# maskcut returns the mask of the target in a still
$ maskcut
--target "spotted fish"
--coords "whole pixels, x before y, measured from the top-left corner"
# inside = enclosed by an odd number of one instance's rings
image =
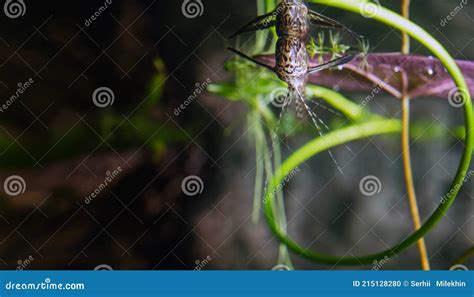
[[[300,0],[282,0],[278,5],[275,10],[265,15],[257,17],[241,28],[228,38],[232,38],[241,34],[269,28],[275,25],[278,37],[275,54],[275,65],[271,66],[258,61],[233,48],[228,49],[242,57],[249,60],[274,72],[280,79],[288,84],[289,92],[283,108],[290,102],[292,97],[297,97],[296,104],[297,112],[300,116],[304,106],[310,114],[311,112],[304,101],[304,91],[308,75],[309,74],[344,64],[352,60],[353,56],[347,55],[320,65],[311,68],[308,63],[309,57],[306,46],[308,41],[310,23],[319,27],[332,29],[343,30],[348,32],[359,41],[361,37],[340,23],[311,10]]]

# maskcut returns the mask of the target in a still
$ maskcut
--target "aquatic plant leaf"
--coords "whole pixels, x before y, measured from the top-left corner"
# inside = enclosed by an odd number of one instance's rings
[[[405,55],[398,53],[372,53],[364,57],[360,55],[354,58],[351,62],[337,68],[314,73],[308,76],[308,82],[322,86],[353,92],[369,92],[378,86],[382,90],[400,99],[404,92],[412,98],[427,96],[432,96],[446,99],[456,87],[452,79],[438,59],[432,57],[416,55]],[[470,93],[474,95],[474,61],[456,60],[468,84]],[[271,55],[257,56],[258,61],[272,65],[275,58]],[[310,62],[311,67],[322,63],[316,55]],[[322,60],[326,61],[331,57],[328,55]]]

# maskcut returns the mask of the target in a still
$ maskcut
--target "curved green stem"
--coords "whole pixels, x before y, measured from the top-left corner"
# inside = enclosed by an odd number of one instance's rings
[[[350,126],[315,139],[301,148],[289,157],[276,172],[265,194],[268,199],[264,206],[266,218],[272,230],[278,238],[296,253],[315,261],[331,264],[337,264],[358,265],[362,263],[368,263],[386,256],[393,256],[410,247],[431,230],[444,216],[454,201],[464,180],[471,158],[471,154],[474,147],[473,138],[473,119],[471,98],[468,92],[464,92],[465,98],[464,106],[465,126],[466,131],[464,151],[455,177],[448,190],[447,198],[437,208],[425,223],[415,232],[400,243],[389,249],[378,253],[355,257],[341,257],[323,254],[313,251],[309,251],[288,237],[275,223],[275,219],[273,211],[274,197],[270,195],[274,190],[289,173],[303,162],[316,154],[342,143],[378,134],[400,132],[401,127],[398,121],[390,120],[373,120],[367,123]],[[438,41],[417,25],[397,14],[385,8],[379,7],[379,13],[373,18],[405,32],[431,50],[442,62],[453,78],[457,86],[462,90],[468,90],[467,85],[461,72],[453,59]],[[312,2],[324,4],[359,13],[364,10],[364,5],[368,5],[368,2],[355,0],[343,1],[311,0]]]
[[[273,169],[281,166],[281,154],[280,145],[276,137],[272,137],[271,141],[272,141],[273,152],[269,152],[264,130],[261,120],[263,120],[270,131],[274,130],[275,119],[268,107],[260,103],[262,101],[260,97],[255,106],[257,118],[253,126],[255,130],[257,140],[256,145],[261,145],[263,164],[268,181],[273,177]],[[281,230],[286,234],[286,226],[287,222],[283,196],[283,191],[279,190],[276,194],[277,200],[273,209],[277,215],[277,220]],[[292,270],[293,266],[287,246],[281,243],[279,249],[279,258],[278,263],[286,265]],[[253,197],[259,199],[258,205],[258,209],[253,211],[260,211],[261,201],[260,203],[261,196],[255,196]],[[271,160],[273,154],[273,168]],[[255,200],[254,202],[254,208],[255,206]]]
[[[457,259],[453,265],[458,264],[462,264],[466,261],[471,257],[474,256],[474,247],[470,247],[469,249],[464,252],[462,256]]]
[[[400,121],[392,119],[384,120],[373,120],[369,122],[350,126],[325,135],[326,136],[316,138],[299,149],[289,157],[275,173],[273,178],[268,187],[266,193],[264,207],[266,217],[272,230],[279,239],[295,252],[310,259],[326,263],[336,263],[341,262],[344,264],[360,264],[357,258],[344,258],[329,256],[307,250],[296,243],[287,236],[275,221],[275,216],[273,211],[275,200],[274,195],[271,194],[279,185],[284,178],[296,167],[316,154],[341,144],[371,136],[389,133],[399,133],[401,129]],[[375,259],[383,258],[388,253],[385,253],[374,258]]]

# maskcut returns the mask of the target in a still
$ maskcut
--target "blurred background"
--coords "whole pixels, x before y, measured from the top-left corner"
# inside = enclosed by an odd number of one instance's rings
[[[0,179],[0,269],[270,269],[277,264],[278,244],[263,218],[257,223],[251,221],[255,172],[255,150],[246,119],[247,106],[241,102],[232,102],[204,91],[208,84],[233,80],[223,64],[233,56],[225,49],[228,42],[225,38],[256,15],[256,3],[252,0],[203,1],[202,10],[191,18],[182,11],[183,1],[146,0],[126,1],[25,1],[21,13],[5,10],[0,12]],[[362,140],[331,150],[342,170],[341,174],[327,153],[308,162],[286,188],[288,231],[294,239],[309,248],[336,255],[362,255],[389,248],[411,233],[412,227],[403,179],[399,136]],[[451,182],[459,162],[463,147],[455,132],[463,123],[462,111],[437,98],[419,98],[412,102],[412,121],[438,126],[437,133],[420,134],[412,143],[412,157],[420,211],[423,221],[433,212]],[[441,23],[461,2],[457,0],[412,2],[412,19],[439,40],[456,59],[474,59],[474,10],[468,3],[446,24]],[[474,243],[473,216],[474,180],[468,180],[448,214],[425,239],[433,269],[446,269]],[[345,23],[370,40],[373,52],[394,52],[400,48],[401,34],[388,27],[357,15],[311,4],[314,9]],[[380,269],[420,269],[418,252],[415,246],[385,263]],[[400,101],[380,93],[369,105],[372,110],[385,116],[400,117]],[[292,254],[295,269],[372,269],[374,265],[351,267],[336,267],[314,263]],[[359,190],[359,180],[368,175],[378,176],[382,185],[379,195],[365,196]],[[316,135],[307,132],[285,146],[285,156]],[[329,122],[334,115],[325,109],[318,109],[317,114]],[[398,11],[398,1],[381,1],[382,5]],[[419,54],[429,54],[419,44],[413,43],[412,50]],[[356,102],[362,101],[368,94],[347,94]],[[181,188],[185,179],[194,180],[190,190]],[[472,258],[465,265],[473,268]]]

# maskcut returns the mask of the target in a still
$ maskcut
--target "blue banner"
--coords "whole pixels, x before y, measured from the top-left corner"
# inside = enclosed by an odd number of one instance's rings
[[[279,296],[384,296],[428,296],[432,297],[441,296],[472,297],[474,293],[472,285],[474,274],[470,271],[433,271],[429,272],[419,271],[168,271],[7,271],[1,271],[0,276],[1,286],[0,293],[1,297],[14,296],[43,297],[58,296],[65,297],[72,296],[188,296],[270,296],[274,297]]]

